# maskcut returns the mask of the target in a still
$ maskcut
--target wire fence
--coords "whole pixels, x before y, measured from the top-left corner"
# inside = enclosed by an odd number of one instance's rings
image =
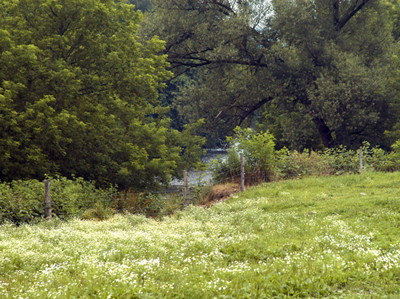
[[[141,202],[144,204],[150,200],[158,197],[164,199],[170,196],[180,197],[184,204],[184,197],[186,193],[193,193],[194,189],[208,186],[212,188],[214,186],[228,183],[238,185],[244,180],[244,185],[249,186],[277,179],[272,176],[278,175],[271,170],[263,170],[256,165],[246,165],[246,170],[243,174],[244,165],[240,161],[229,164],[226,169],[214,169],[213,179],[207,183],[199,181],[191,186],[185,187],[185,181],[182,186],[177,186],[173,189],[144,191],[140,192],[130,191],[91,196],[59,198],[54,198],[53,201],[78,201],[90,207],[95,203],[102,202],[107,205],[113,205],[117,210],[121,210],[126,206],[126,202]],[[347,172],[356,171],[358,166],[357,163],[339,164],[329,164],[321,162],[313,168],[309,164],[307,169],[299,165],[292,165],[286,161],[286,163],[276,163],[275,167],[279,170],[282,178],[291,178],[306,175],[310,172],[319,175],[329,175],[339,171]],[[360,163],[362,169],[362,162]]]
[[[250,161],[234,161],[215,163],[211,165],[212,178],[207,181],[199,180],[189,185],[186,180],[183,184],[162,190],[152,190],[142,191],[128,190],[121,192],[109,192],[92,190],[92,195],[87,192],[67,194],[60,186],[56,187],[50,192],[50,181],[47,187],[45,182],[44,218],[50,218],[52,214],[63,217],[73,213],[80,212],[99,206],[110,208],[118,212],[127,211],[131,213],[143,213],[147,215],[154,215],[160,212],[166,202],[172,202],[172,208],[181,207],[190,203],[195,204],[201,201],[216,186],[229,184],[233,193],[250,186],[266,182],[283,179],[288,179],[310,175],[329,175],[350,172],[356,173],[373,166],[367,158],[363,162],[362,152],[360,151],[359,160],[353,157],[347,160],[325,160],[320,157],[316,158],[311,155],[288,156],[276,161],[268,167],[257,165]],[[29,197],[42,198],[42,204],[38,203],[30,210],[36,215],[43,215],[43,190],[36,190],[36,194]],[[11,210],[26,209],[21,203],[18,207],[18,197],[23,199],[24,195],[14,194],[16,206],[10,207]]]

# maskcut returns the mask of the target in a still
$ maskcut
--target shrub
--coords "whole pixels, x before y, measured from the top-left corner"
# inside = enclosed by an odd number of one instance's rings
[[[120,212],[124,211],[133,214],[142,214],[146,216],[157,216],[163,208],[164,204],[161,194],[153,193],[137,193],[130,189],[129,189],[124,192],[118,196],[114,196],[112,208]]]
[[[392,146],[393,151],[389,153],[389,154],[384,157],[387,159],[381,159],[382,161],[378,166],[379,169],[385,171],[396,171],[400,170],[400,140],[397,140]]]
[[[84,212],[83,213],[80,218],[84,220],[95,220],[99,221],[102,220],[106,220],[112,217],[115,213],[116,212],[102,202],[95,202],[94,207],[89,209]]]
[[[218,158],[212,162],[210,168],[213,173],[213,179],[215,183],[219,183],[225,181],[230,178],[237,181],[240,177],[240,154],[243,154],[245,162],[245,171],[247,175],[247,181],[260,181],[258,180],[268,181],[272,179],[275,169],[275,162],[274,137],[268,132],[255,133],[250,128],[242,129],[239,127],[235,127],[235,137],[227,137],[227,140],[230,145],[226,159]]]
[[[330,174],[341,174],[347,172],[358,173],[360,169],[359,151],[349,150],[345,147],[341,146],[334,149],[328,149],[322,154],[323,158],[327,161],[331,169]],[[382,171],[395,170],[391,168],[390,157],[392,154],[387,154],[384,150],[377,147],[372,148],[368,142],[363,142],[362,148],[362,155],[363,169],[367,170]]]
[[[166,194],[163,200],[163,205],[158,215],[161,218],[165,216],[167,216],[175,214],[175,213],[184,209],[184,199],[183,195],[182,195],[174,193],[170,194]]]
[[[94,207],[96,203],[100,202],[106,205],[112,202],[112,194],[116,194],[116,189],[112,187],[105,189],[96,189],[94,182],[85,181],[81,178],[77,178],[72,180],[62,177],[52,179],[50,190],[52,202],[52,214],[61,218],[66,218],[74,216],[78,216],[86,210]],[[17,180],[10,183],[0,183],[0,223],[8,220],[17,224],[31,221],[44,216],[44,183],[37,180]]]
[[[211,168],[213,175],[214,182],[217,183],[230,181],[237,182],[240,176],[240,163],[239,152],[245,155],[245,170],[246,184],[254,182],[267,181],[281,178],[286,179],[297,178],[305,176],[338,175],[346,173],[358,173],[360,169],[359,151],[348,149],[344,146],[325,150],[320,152],[305,150],[303,152],[289,151],[286,147],[278,151],[274,151],[273,146],[274,146],[273,137],[268,132],[256,134],[249,129],[243,130],[237,127],[235,138],[227,138],[231,145],[228,152],[226,159],[219,158],[213,161]],[[363,163],[363,169],[367,170],[382,171],[391,171],[400,170],[400,141],[398,141],[392,146],[393,150],[389,155],[384,150],[377,147],[372,148],[368,142],[364,142],[362,147]]]
[[[305,150],[301,153],[294,151],[291,152],[284,148],[277,153],[277,166],[279,177],[286,179],[300,177],[304,176],[337,175],[345,173],[358,173],[360,169],[359,151],[350,150],[343,146],[340,146],[336,148],[326,149],[320,152],[316,152]],[[371,148],[369,142],[364,142],[362,147],[363,165],[364,170],[386,171],[390,169],[389,157],[384,150],[377,147]]]
[[[283,148],[282,150],[278,151],[276,157],[277,157],[276,168],[277,175],[279,178],[288,179],[301,177],[305,176],[316,175],[321,175],[330,174],[331,170],[329,163],[324,157],[317,153],[313,151],[305,150],[302,153],[295,151],[290,152],[287,148]]]

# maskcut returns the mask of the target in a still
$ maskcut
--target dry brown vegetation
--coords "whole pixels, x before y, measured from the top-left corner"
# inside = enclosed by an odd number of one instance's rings
[[[205,206],[209,207],[216,202],[225,200],[235,193],[240,191],[240,184],[219,184],[214,186],[213,186],[209,194],[202,200],[197,203],[197,205],[201,206]]]

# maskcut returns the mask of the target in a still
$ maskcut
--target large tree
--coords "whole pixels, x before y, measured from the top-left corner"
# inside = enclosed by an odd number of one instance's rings
[[[125,2],[129,3],[135,6],[135,10],[139,10],[143,12],[147,11],[151,9],[151,5],[150,0],[125,0]]]
[[[190,136],[194,129],[188,127],[184,135],[170,128],[169,119],[165,117],[166,108],[161,107],[157,98],[158,92],[171,75],[167,70],[166,56],[158,54],[164,49],[165,43],[154,37],[142,44],[138,42],[137,32],[143,13],[134,11],[133,6],[112,0],[0,0],[0,181],[33,178],[43,179],[46,175],[80,176],[86,179],[98,181],[98,185],[117,184],[122,188],[131,187],[140,189],[153,187],[167,182],[183,164],[184,149],[196,148],[201,139]],[[190,161],[186,161],[186,167],[190,166]]]
[[[259,0],[153,0],[154,12],[147,14],[141,37],[146,40],[155,34],[167,41],[165,50],[172,69],[178,75],[196,68],[201,76],[190,84],[184,86],[178,99],[181,111],[195,119],[208,115],[212,126],[232,128],[253,116],[261,117],[260,110],[265,109],[269,112],[294,118],[293,127],[313,127],[325,148],[342,144],[357,147],[364,139],[376,144],[382,142],[383,131],[392,125],[391,98],[386,81],[391,64],[393,43],[390,24],[386,7],[380,0],[277,0],[273,1]],[[288,125],[287,121],[280,125]],[[312,132],[304,135],[312,136]]]

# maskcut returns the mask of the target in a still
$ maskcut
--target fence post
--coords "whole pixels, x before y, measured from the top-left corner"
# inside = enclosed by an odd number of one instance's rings
[[[51,205],[50,188],[51,180],[44,180],[44,200],[45,204],[44,211],[44,217],[47,219],[51,219],[52,215]]]
[[[244,191],[244,174],[245,176],[244,171],[244,158],[243,154],[240,155],[241,163],[241,178],[240,191]]]
[[[184,182],[185,198],[185,206],[189,206],[189,190],[188,179],[187,172],[185,169],[183,172]]]
[[[359,151],[359,158],[360,168],[360,172],[362,172],[363,168],[362,153],[362,148],[360,148]]]

